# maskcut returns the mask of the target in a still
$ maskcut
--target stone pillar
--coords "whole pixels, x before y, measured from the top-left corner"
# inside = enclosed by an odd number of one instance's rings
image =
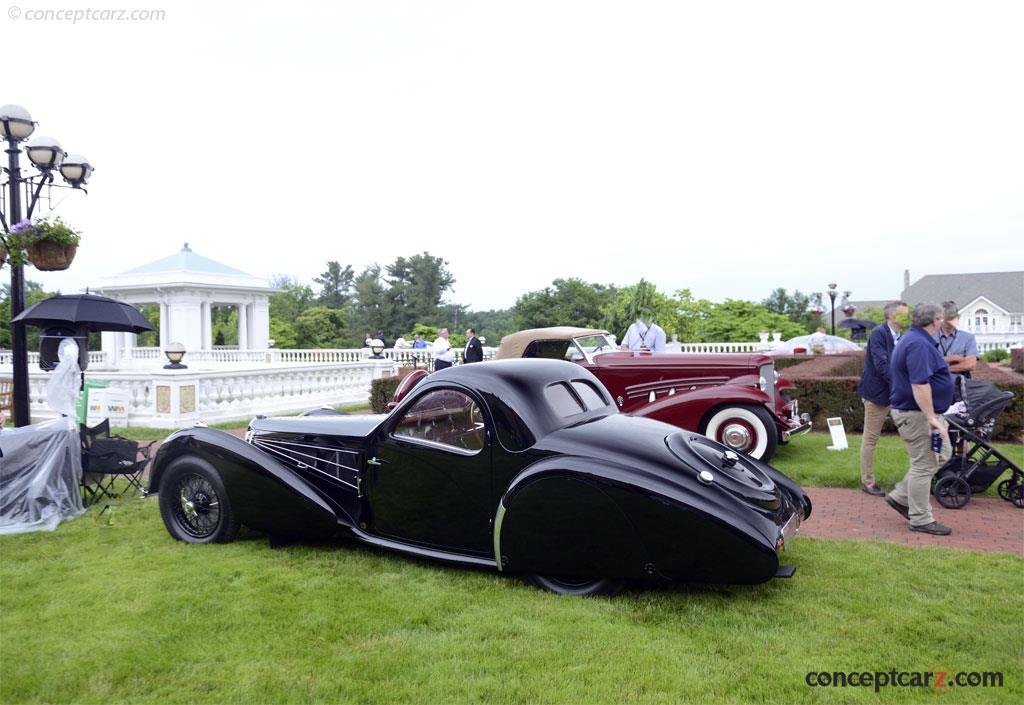
[[[239,350],[244,350],[248,349],[248,310],[249,308],[247,304],[238,304],[238,346]]]

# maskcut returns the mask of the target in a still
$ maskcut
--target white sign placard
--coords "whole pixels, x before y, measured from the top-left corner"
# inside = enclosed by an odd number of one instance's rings
[[[848,443],[842,419],[838,417],[827,418],[827,423],[832,439],[832,445],[828,446],[828,450],[843,450],[848,448]]]

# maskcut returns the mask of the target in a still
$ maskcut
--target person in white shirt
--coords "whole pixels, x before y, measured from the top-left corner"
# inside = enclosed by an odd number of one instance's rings
[[[449,340],[449,332],[447,328],[442,328],[438,334],[438,338],[434,341],[433,346],[434,367],[435,371],[447,368],[453,365],[455,358],[455,354],[451,347]]]
[[[409,349],[413,346],[401,335],[396,339],[393,347],[396,349]]]
[[[635,352],[644,351],[659,353],[665,352],[666,347],[666,335],[663,329],[655,323],[648,323],[638,317],[628,329],[623,340],[622,349]]]

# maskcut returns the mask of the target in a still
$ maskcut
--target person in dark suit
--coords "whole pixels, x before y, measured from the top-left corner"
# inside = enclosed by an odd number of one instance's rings
[[[476,336],[473,327],[466,330],[467,342],[463,358],[464,363],[482,362],[483,358],[483,353],[482,344]]]
[[[884,307],[885,322],[873,329],[869,339],[861,379],[857,390],[862,399],[865,409],[862,443],[860,453],[860,468],[863,491],[874,496],[883,496],[884,492],[876,484],[873,473],[873,456],[881,430],[889,413],[891,385],[890,370],[890,359],[902,329],[902,322],[909,310],[905,302],[895,300]]]

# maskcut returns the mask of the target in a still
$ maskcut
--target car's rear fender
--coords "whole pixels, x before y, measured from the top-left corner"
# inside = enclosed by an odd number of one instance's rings
[[[233,509],[243,525],[272,535],[312,539],[328,538],[336,534],[341,526],[352,526],[352,519],[332,501],[318,492],[293,471],[265,452],[228,433],[203,427],[181,430],[167,438],[158,450],[152,466],[148,494],[159,493],[166,469],[178,459],[190,456],[202,458],[215,468],[223,482]]]
[[[694,494],[666,477],[584,457],[553,457],[532,465],[516,477],[500,501],[494,527],[495,554],[502,569],[552,575],[633,578],[659,577],[672,580],[704,582],[758,583],[771,578],[779,565],[773,537],[777,532],[768,522],[718,488]]]

